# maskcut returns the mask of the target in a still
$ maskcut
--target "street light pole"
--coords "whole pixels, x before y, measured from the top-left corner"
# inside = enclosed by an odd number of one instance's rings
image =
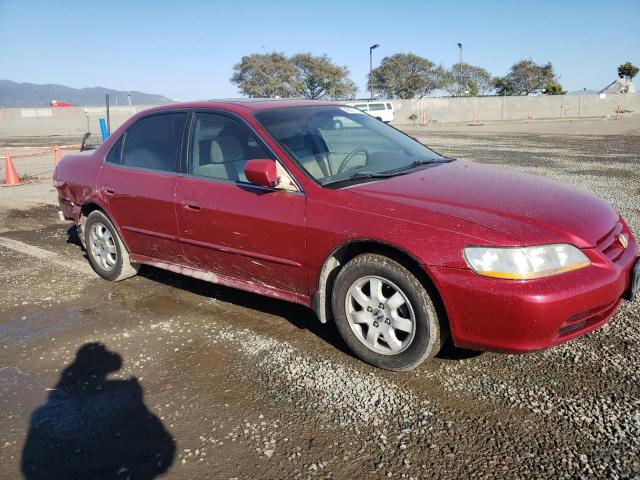
[[[457,43],[458,46],[460,51],[459,70],[459,97],[463,96],[462,95],[462,72],[463,64],[462,66],[463,58],[463,47],[462,43]]]
[[[370,99],[373,100],[372,79],[372,51],[380,46],[379,44],[375,44],[371,46],[370,47],[369,51],[370,55],[370,68],[369,83]]]

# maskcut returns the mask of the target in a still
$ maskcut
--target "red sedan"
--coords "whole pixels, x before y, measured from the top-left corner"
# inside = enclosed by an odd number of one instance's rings
[[[623,298],[632,300],[638,287],[640,271],[636,242],[626,224],[611,206],[589,194],[543,178],[444,157],[397,130],[353,108],[334,103],[311,101],[238,100],[164,106],[136,114],[95,151],[64,157],[53,175],[64,217],[75,222],[93,268],[102,278],[118,281],[136,274],[141,263],[312,307],[322,323],[332,318],[343,338],[357,356],[373,365],[394,370],[408,370],[436,354],[448,336],[460,347],[509,352],[525,352],[549,347],[596,329],[613,316]]]

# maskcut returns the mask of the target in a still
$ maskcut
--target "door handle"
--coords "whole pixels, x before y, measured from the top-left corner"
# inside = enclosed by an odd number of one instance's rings
[[[114,195],[116,192],[114,188],[110,186],[103,186],[102,189],[103,192],[108,195]]]
[[[182,202],[182,206],[186,209],[192,211],[199,211],[201,210],[199,205],[194,201],[190,199],[184,199]]]

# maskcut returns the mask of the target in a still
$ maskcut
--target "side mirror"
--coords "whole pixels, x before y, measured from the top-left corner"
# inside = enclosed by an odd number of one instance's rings
[[[245,165],[244,172],[247,180],[253,184],[271,188],[275,188],[279,184],[280,179],[277,173],[276,162],[270,159],[251,159]]]

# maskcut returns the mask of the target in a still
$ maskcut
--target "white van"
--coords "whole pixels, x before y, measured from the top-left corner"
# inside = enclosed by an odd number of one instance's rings
[[[393,121],[394,117],[394,111],[392,103],[388,101],[375,100],[373,101],[347,102],[347,104],[365,112],[374,117],[386,123]]]

